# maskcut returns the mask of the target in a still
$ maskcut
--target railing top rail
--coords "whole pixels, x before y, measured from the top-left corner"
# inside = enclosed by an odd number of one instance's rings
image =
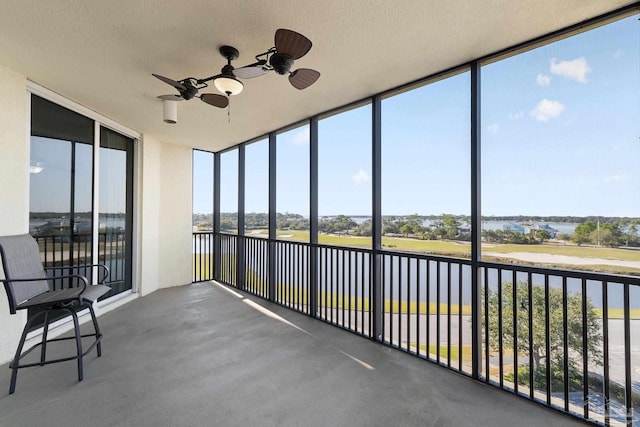
[[[515,264],[483,261],[479,261],[478,266],[485,268],[497,269],[552,276],[582,279],[604,282],[627,284],[640,286],[640,277],[627,275],[610,274],[577,270],[535,266],[520,264]],[[219,233],[222,237],[241,238],[266,242],[273,242],[277,244],[288,245],[314,247],[332,249],[371,254],[374,252],[372,249],[346,246],[339,246],[323,244],[313,244],[309,242],[305,242],[276,239],[269,239],[264,237],[244,236],[239,236],[235,234]],[[414,259],[468,265],[472,264],[471,259],[444,256],[424,253],[418,253],[402,251],[381,250],[376,253],[386,256],[399,256]],[[194,235],[199,234],[211,234],[214,232],[193,232]]]

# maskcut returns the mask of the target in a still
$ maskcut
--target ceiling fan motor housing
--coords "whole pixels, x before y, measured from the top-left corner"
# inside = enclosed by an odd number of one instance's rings
[[[271,56],[269,61],[274,70],[279,74],[283,75],[288,73],[294,62],[293,58],[284,54],[276,53]]]
[[[233,78],[235,78],[233,74],[234,67],[232,65],[228,64],[224,66],[221,71],[221,74],[226,76],[230,76]]]
[[[194,86],[190,80],[187,80],[183,82],[183,84],[186,88],[186,90],[179,90],[181,94],[181,95],[185,100],[189,100],[193,98],[198,92],[198,89]]]

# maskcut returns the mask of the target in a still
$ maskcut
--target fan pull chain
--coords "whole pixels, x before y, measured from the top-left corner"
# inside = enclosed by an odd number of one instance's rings
[[[228,106],[228,123],[230,123],[230,108],[231,104],[229,101]]]

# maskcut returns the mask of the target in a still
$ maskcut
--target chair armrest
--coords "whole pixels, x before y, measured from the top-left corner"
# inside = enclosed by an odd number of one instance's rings
[[[98,284],[103,284],[109,276],[110,274],[109,268],[103,264],[83,264],[81,265],[68,266],[48,267],[44,268],[45,271],[55,271],[77,269],[98,267],[100,270],[100,276],[98,279]],[[54,279],[58,279],[57,275]]]
[[[28,282],[45,281],[53,280],[48,277],[46,278],[31,278],[9,279],[0,279],[0,283],[1,282],[6,284],[14,282]],[[80,279],[82,283],[83,292],[89,284],[87,278],[82,275],[71,274],[71,275],[56,276],[55,279],[64,279],[73,278]],[[78,287],[77,285],[72,287]]]
[[[57,277],[62,279],[71,278],[79,279],[82,288],[78,293],[74,293],[72,297],[70,297],[63,293],[64,290],[50,291],[39,294],[25,301],[17,302],[15,306],[13,306],[13,301],[10,301],[10,310],[13,315],[16,309],[22,309],[30,307],[50,305],[54,303],[62,303],[76,300],[81,302],[83,293],[85,292],[88,285],[88,280],[83,275],[66,275]],[[31,278],[9,279],[0,279],[9,293],[9,284],[17,282],[28,282],[49,281],[49,278]],[[68,290],[76,288],[80,288],[80,286],[74,286],[65,289]],[[64,297],[60,299],[55,299],[56,294]],[[53,299],[48,296],[53,296]]]

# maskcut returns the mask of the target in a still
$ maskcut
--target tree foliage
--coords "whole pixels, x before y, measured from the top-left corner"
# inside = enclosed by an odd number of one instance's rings
[[[357,226],[353,232],[354,236],[372,236],[373,232],[372,231],[372,221],[371,219],[367,219]]]
[[[517,217],[482,217],[483,221],[490,220],[507,220],[518,223],[545,222],[579,222],[573,234],[556,235],[557,239],[583,245],[640,247],[640,218],[577,217]],[[382,235],[402,235],[406,237],[433,240],[449,240],[470,241],[469,228],[470,220],[469,216],[449,214],[431,215],[412,214],[404,216],[382,216]],[[514,244],[539,244],[551,239],[551,234],[546,230],[532,227],[527,234],[512,230],[496,230],[484,229],[481,233],[483,241],[489,243]],[[340,215],[319,219],[319,231],[326,233],[351,233],[358,236],[372,236],[371,220],[366,220],[359,224],[355,223],[350,216]],[[277,229],[309,230],[309,220],[301,215],[286,212],[277,214]],[[269,216],[267,212],[261,213],[246,213],[244,220],[247,229],[268,229]],[[193,224],[203,231],[213,229],[213,214],[193,213]],[[238,220],[236,212],[224,212],[219,215],[222,231],[236,229]],[[50,213],[32,213],[32,219],[54,215]],[[427,221],[431,222],[429,226],[425,225]]]
[[[351,219],[351,217],[343,215],[339,215],[335,217],[323,218],[319,221],[318,226],[320,232],[331,233],[336,233],[347,232],[353,228],[357,227],[357,223]]]
[[[517,282],[514,306],[513,287],[511,282],[502,284],[502,292],[500,296],[497,291],[490,291],[488,296],[489,314],[488,330],[491,346],[497,349],[499,341],[499,307],[502,306],[502,341],[503,349],[513,349],[517,345],[519,355],[527,355],[530,347],[534,363],[534,375],[539,376],[545,372],[547,357],[553,372],[563,371],[564,347],[564,312],[566,308],[567,346],[570,352],[569,365],[570,375],[576,375],[579,370],[575,360],[582,360],[583,344],[583,325],[582,296],[578,293],[567,294],[567,304],[564,308],[562,289],[549,287],[549,303],[547,308],[545,301],[545,289],[541,286],[531,286],[531,306],[529,306],[529,290],[526,282]],[[599,319],[591,300],[587,298],[585,307],[587,346],[589,364],[601,365],[603,360],[602,348],[602,338]],[[529,346],[529,316],[532,316],[532,330],[533,342]],[[549,319],[549,333],[547,336],[545,328],[547,315]],[[546,340],[549,340],[549,354],[546,353]],[[513,321],[515,309],[516,326]]]

